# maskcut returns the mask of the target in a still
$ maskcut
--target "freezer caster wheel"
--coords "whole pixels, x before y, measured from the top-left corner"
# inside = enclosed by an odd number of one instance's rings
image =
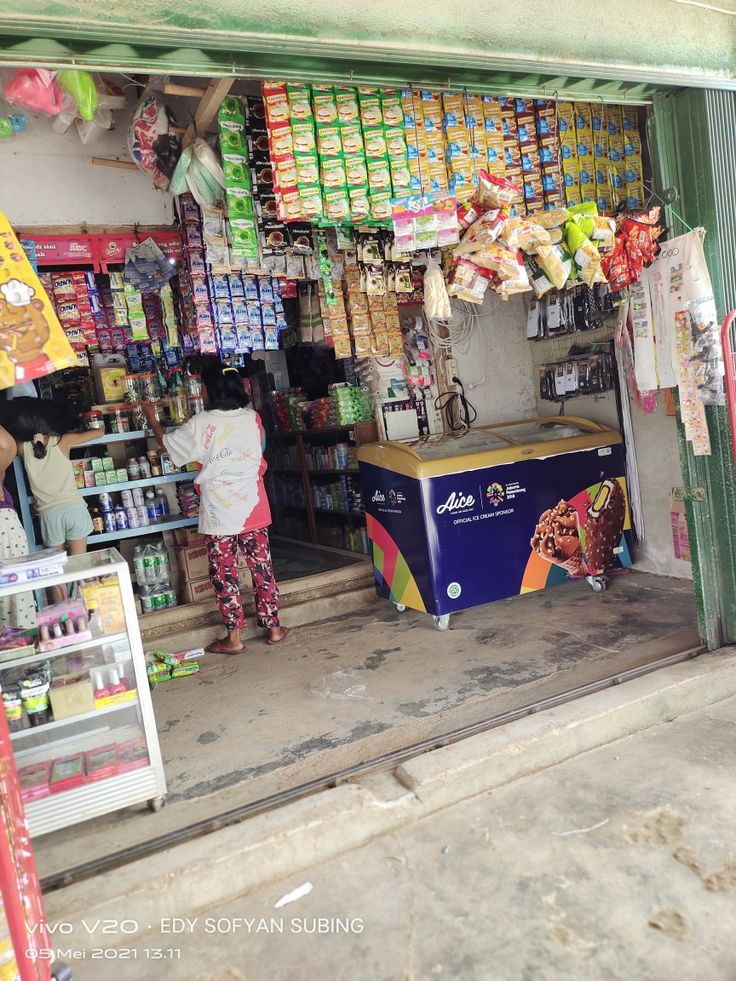
[[[450,614],[444,614],[446,615],[436,616],[433,617],[435,628],[441,631],[445,631],[449,628],[450,620]]]
[[[53,981],[72,981],[72,973],[71,969],[67,964],[60,963],[53,966],[51,974]]]
[[[401,613],[405,612],[407,608],[405,604],[399,603],[395,603],[394,605],[397,612]]]
[[[608,583],[606,578],[603,576],[588,576],[586,580],[594,592],[599,593],[606,591]]]
[[[166,803],[166,797],[158,797],[148,801],[148,809],[154,813],[159,813],[164,807]]]

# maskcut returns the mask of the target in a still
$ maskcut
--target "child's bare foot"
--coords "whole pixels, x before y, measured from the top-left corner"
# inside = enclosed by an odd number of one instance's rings
[[[241,641],[239,631],[228,631],[227,637],[219,638],[214,641],[207,647],[207,651],[212,653],[233,654],[237,654],[243,652],[245,648]]]
[[[277,627],[272,627],[268,629],[267,642],[270,645],[274,645],[280,643],[287,637],[289,632],[287,628],[279,626]]]

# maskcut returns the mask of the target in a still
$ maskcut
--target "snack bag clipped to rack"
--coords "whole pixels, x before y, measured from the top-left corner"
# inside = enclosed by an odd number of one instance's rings
[[[7,388],[77,364],[76,357],[58,319],[53,305],[42,286],[5,215],[0,211],[0,388]]]

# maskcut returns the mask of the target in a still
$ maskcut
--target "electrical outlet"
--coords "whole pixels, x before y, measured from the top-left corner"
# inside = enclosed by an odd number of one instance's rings
[[[448,382],[451,383],[453,378],[458,376],[458,368],[456,360],[452,357],[448,357],[445,361],[445,365],[447,374]]]

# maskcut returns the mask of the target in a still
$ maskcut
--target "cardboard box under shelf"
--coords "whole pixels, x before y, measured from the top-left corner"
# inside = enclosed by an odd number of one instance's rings
[[[195,580],[186,580],[183,582],[181,600],[183,604],[198,603],[215,600],[215,593],[209,578],[203,578]],[[244,569],[240,569],[239,576],[241,588],[241,592],[250,590],[252,587],[252,583],[249,572]]]
[[[86,671],[74,674],[64,675],[54,678],[50,691],[50,700],[55,720],[61,720],[94,711],[95,703],[90,676]]]

